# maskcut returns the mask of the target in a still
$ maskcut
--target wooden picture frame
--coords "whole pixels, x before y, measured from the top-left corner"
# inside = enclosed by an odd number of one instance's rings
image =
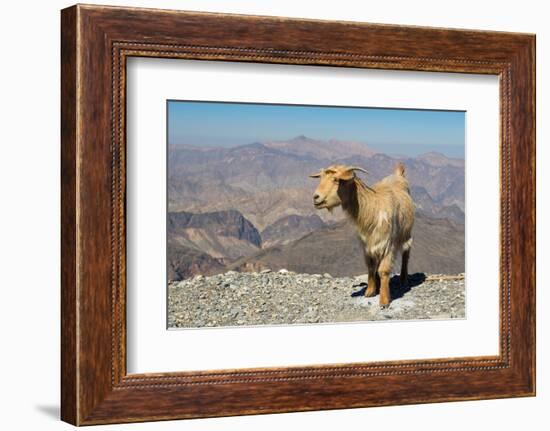
[[[63,10],[61,31],[62,229],[61,419],[72,424],[81,425],[406,404],[535,395],[535,35],[416,27],[158,10],[78,5]],[[143,374],[126,374],[125,185],[125,64],[130,56],[334,66],[381,69],[491,74],[500,76],[501,166],[500,355],[494,356],[237,370]]]

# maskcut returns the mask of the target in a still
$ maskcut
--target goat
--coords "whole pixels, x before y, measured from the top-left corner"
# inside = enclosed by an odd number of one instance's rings
[[[410,193],[404,165],[400,162],[395,168],[393,173],[370,187],[355,175],[355,171],[368,172],[361,168],[338,165],[333,165],[309,177],[320,178],[320,183],[314,193],[313,202],[316,209],[326,209],[330,211],[334,208],[341,205],[344,211],[355,225],[363,245],[364,257],[368,270],[368,285],[364,296],[371,297],[380,292],[379,304],[383,307],[387,307],[391,300],[389,285],[389,278],[394,258],[398,252],[402,253],[400,283],[402,287],[407,285],[407,269],[412,241],[411,233],[414,221],[415,208]],[[376,280],[379,276],[379,286]]]

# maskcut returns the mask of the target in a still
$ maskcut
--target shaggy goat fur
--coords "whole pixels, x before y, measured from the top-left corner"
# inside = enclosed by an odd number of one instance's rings
[[[375,296],[380,290],[380,305],[386,306],[390,303],[389,278],[394,257],[400,252],[402,252],[401,285],[407,284],[407,268],[412,242],[411,233],[414,221],[414,204],[410,195],[408,182],[405,176],[405,168],[403,164],[398,164],[393,173],[370,187],[355,175],[354,171],[363,169],[339,165],[333,165],[311,176],[320,179],[320,183],[314,194],[314,204],[317,209],[325,208],[330,211],[339,204],[355,225],[363,245],[364,255],[369,275],[365,296]]]

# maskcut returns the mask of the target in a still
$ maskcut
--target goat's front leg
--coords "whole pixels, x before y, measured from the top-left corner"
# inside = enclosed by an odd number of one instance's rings
[[[380,277],[380,298],[379,302],[380,306],[385,308],[389,305],[391,301],[390,286],[390,276],[392,265],[393,259],[393,255],[390,253],[381,260],[378,270],[378,273]]]
[[[368,285],[364,295],[367,297],[371,297],[376,296],[378,292],[377,285],[377,262],[373,259],[365,255],[365,259],[368,269]]]

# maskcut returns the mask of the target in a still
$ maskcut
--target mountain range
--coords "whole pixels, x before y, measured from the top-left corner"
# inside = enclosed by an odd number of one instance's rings
[[[414,157],[394,156],[375,151],[363,143],[337,140],[321,141],[302,136],[290,140],[260,142],[229,148],[186,145],[170,145],[168,161],[168,227],[169,279],[180,279],[195,274],[211,274],[229,269],[248,270],[282,267],[304,272],[328,272],[334,275],[366,272],[361,256],[354,247],[359,247],[354,232],[341,211],[329,212],[316,210],[310,201],[317,182],[307,175],[332,164],[347,164],[366,168],[369,173],[364,179],[369,184],[391,173],[397,161],[405,164],[413,198],[417,207],[417,221],[415,225],[415,246],[410,265],[424,271],[445,273],[464,272],[464,160],[451,158],[433,152]],[[320,254],[332,250],[326,257]]]

